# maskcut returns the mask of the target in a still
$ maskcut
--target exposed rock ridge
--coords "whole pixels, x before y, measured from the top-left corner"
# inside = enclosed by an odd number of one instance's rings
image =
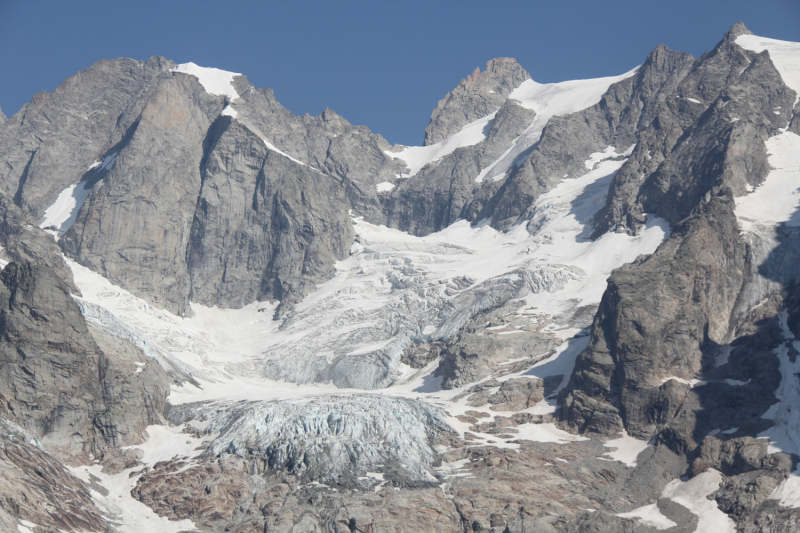
[[[634,75],[611,85],[598,104],[573,114],[551,118],[544,130],[540,139],[526,160],[512,171],[497,194],[485,206],[479,218],[491,216],[493,227],[504,228],[525,214],[537,197],[551,189],[565,177],[577,177],[589,171],[584,164],[591,153],[601,152],[608,146],[613,146],[620,154],[638,141],[640,129],[651,120],[659,103],[685,75],[692,58],[689,54],[669,50],[664,45],[660,45],[648,55],[646,60]]]
[[[496,58],[489,61],[483,73],[478,68],[440,101],[432,113],[430,122],[425,131],[424,147],[444,140],[458,131],[465,125],[490,114],[501,107],[509,94],[525,80],[530,79],[530,75],[512,58]]]
[[[635,232],[643,220],[643,212],[654,212],[674,224],[686,217],[702,196],[714,186],[724,185],[730,187],[736,196],[744,195],[747,187],[757,186],[766,176],[768,169],[764,141],[788,123],[792,115],[795,92],[785,85],[766,52],[758,54],[745,50],[735,44],[735,37],[747,29],[737,24],[715,48],[698,59],[672,95],[661,102],[651,123],[643,129],[636,150],[613,180],[606,205],[597,215],[596,238],[615,224]],[[701,153],[705,161],[695,161]]]

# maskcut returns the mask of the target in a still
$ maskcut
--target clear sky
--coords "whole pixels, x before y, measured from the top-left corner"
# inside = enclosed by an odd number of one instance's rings
[[[243,73],[256,86],[273,88],[277,99],[292,112],[317,114],[328,106],[355,124],[364,124],[393,143],[419,144],[435,104],[464,77],[493,57],[515,56],[537,82],[550,82],[621,74],[640,63],[658,43],[696,55],[712,48],[732,24],[741,20],[756,34],[783,40],[800,41],[800,0],[659,0],[435,1],[331,0],[280,2],[261,1],[151,0],[0,0],[0,107],[10,117],[39,90],[52,91],[62,80],[102,58],[128,57],[142,59],[159,54],[180,63],[187,62]]]

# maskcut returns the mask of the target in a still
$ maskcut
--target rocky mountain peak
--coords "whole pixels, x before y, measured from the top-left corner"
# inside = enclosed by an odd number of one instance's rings
[[[441,141],[460,130],[463,126],[492,113],[501,107],[510,93],[530,76],[514,58],[495,58],[488,62],[483,73],[476,67],[472,74],[461,80],[456,88],[442,99],[432,113],[431,120],[426,130],[424,144],[428,146]]]
[[[0,124],[4,123],[7,119],[7,118],[3,112],[1,106],[0,109]]]
[[[734,41],[738,37],[742,35],[753,35],[753,33],[745,26],[743,22],[739,21],[731,27],[725,35],[723,39],[725,41]]]

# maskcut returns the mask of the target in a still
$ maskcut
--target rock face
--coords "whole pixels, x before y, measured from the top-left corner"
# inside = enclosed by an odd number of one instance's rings
[[[168,388],[166,375],[157,364],[148,361],[139,350],[122,341],[98,334],[99,344],[88,329],[77,305],[70,296],[66,285],[52,270],[44,266],[10,263],[0,275],[2,286],[2,330],[0,345],[3,361],[0,367],[0,409],[4,417],[11,419],[31,433],[49,450],[60,458],[71,461],[83,461],[90,456],[100,457],[117,447],[140,442],[146,425],[163,422],[162,414]]]
[[[67,255],[143,298],[178,315],[186,314],[190,300],[210,306],[238,307],[257,299],[281,299],[283,310],[314,289],[316,283],[332,276],[332,263],[345,257],[353,239],[348,212],[353,208],[380,221],[376,185],[402,171],[402,164],[383,153],[390,145],[364,128],[352,126],[329,109],[318,117],[296,117],[281,107],[269,90],[256,90],[241,76],[234,76],[231,87],[237,98],[207,92],[196,76],[170,70],[174,64],[159,57],[143,63],[129,60],[103,61],[61,84],[53,94],[41,94],[1,127],[0,154],[6,165],[0,171],[0,188],[18,206],[38,220],[68,185],[92,191],[85,203],[76,200],[74,225],[61,228],[66,234],[60,244]],[[58,127],[45,127],[43,122],[52,119]]]
[[[107,531],[110,527],[92,500],[87,486],[68,472],[60,462],[40,449],[21,440],[21,431],[8,431],[8,426],[0,429],[0,486],[3,497],[0,501],[0,527],[5,531],[22,531],[18,527],[19,521],[25,521],[28,527],[36,527],[51,531]]]
[[[131,117],[137,110],[131,108],[134,101],[142,95],[157,76],[175,65],[162,58],[152,58],[146,62],[122,59],[112,61],[103,60],[64,81],[51,93],[40,92],[17,113],[4,123],[0,132],[0,151],[4,164],[0,166],[0,190],[36,219],[41,217],[45,210],[66,187],[81,180],[87,173],[87,167],[107,153],[109,148],[121,141],[125,131],[132,123]]]
[[[191,300],[210,306],[222,301],[238,308],[255,300],[273,299],[281,301],[282,308],[291,307],[298,298],[315,290],[314,282],[333,276],[333,263],[347,256],[354,236],[352,224],[348,215],[344,181],[292,161],[287,157],[270,150],[250,131],[238,125],[232,125],[218,140],[206,164],[206,174],[192,227],[188,263],[191,274]],[[252,150],[248,161],[243,145]],[[233,153],[242,154],[230,159]]]
[[[485,218],[482,206],[499,188],[500,184],[492,180],[482,184],[475,181],[480,172],[502,156],[515,139],[522,135],[534,120],[535,112],[521,106],[513,99],[502,101],[500,107],[489,110],[487,114],[497,111],[484,140],[473,146],[462,147],[437,161],[426,166],[414,176],[399,183],[389,196],[382,199],[388,225],[416,235],[424,235],[443,229],[459,219],[465,219],[475,223],[480,218]]]
[[[504,366],[509,373],[516,371],[517,366],[529,366],[547,354],[551,354],[561,342],[555,335],[541,331],[547,326],[546,322],[531,324],[529,320],[514,315],[514,308],[518,301],[474,316],[467,325],[459,329],[458,334],[444,344],[440,350],[441,360],[438,371],[442,374],[442,388],[447,389],[457,388],[483,379],[494,374]],[[509,365],[509,360],[518,363]]]
[[[467,124],[492,113],[504,104],[509,94],[524,81],[530,79],[530,75],[512,58],[496,58],[489,61],[483,73],[478,67],[452,91],[439,101],[431,116],[431,120],[425,131],[424,146],[435,144],[451,136]]]
[[[690,379],[709,367],[709,358],[702,350],[728,342],[730,318],[745,276],[746,246],[739,233],[735,218],[733,196],[728,188],[708,193],[707,201],[699,206],[692,215],[675,227],[671,236],[652,256],[617,271],[611,277],[593,325],[590,344],[576,364],[565,405],[567,419],[582,430],[615,432],[621,424],[611,420],[610,410],[624,413],[625,425],[630,433],[641,438],[649,438],[673,417],[692,388],[669,378]],[[585,404],[584,395],[607,404],[599,417]]]
[[[66,264],[57,243],[53,239],[51,235],[35,227],[34,220],[20,209],[7,197],[0,195],[0,246],[2,246],[2,254],[5,261],[25,262],[49,267],[65,282],[72,294],[80,295],[80,291],[74,284],[72,272]]]

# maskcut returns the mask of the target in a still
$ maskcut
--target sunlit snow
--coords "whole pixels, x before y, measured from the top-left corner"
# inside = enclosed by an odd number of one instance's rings
[[[400,152],[387,151],[383,152],[391,157],[405,161],[409,168],[408,172],[400,176],[404,178],[411,177],[417,174],[425,165],[439,160],[459,148],[474,145],[484,140],[496,112],[472,122],[450,137],[438,143],[428,146],[406,147]]]
[[[178,65],[170,72],[177,72],[192,75],[196,77],[207,93],[226,96],[229,101],[234,101],[240,97],[233,86],[233,79],[241,74],[222,70],[214,68],[201,67],[192,62],[183,64]]]
[[[800,136],[792,132],[785,131],[766,140],[769,164],[772,168],[764,182],[749,194],[736,198],[735,213],[744,230],[751,229],[754,223],[772,226],[783,222],[788,226],[800,226]]]
[[[795,91],[797,94],[795,105],[800,98],[800,43],[784,41],[751,35],[740,35],[735,42],[743,48],[760,53],[765,50],[768,50],[772,61],[780,74],[785,84]]]
[[[549,84],[540,84],[530,79],[525,81],[509,95],[509,99],[518,100],[523,107],[534,110],[536,114],[532,123],[501,157],[483,170],[476,178],[477,183],[487,179],[501,179],[513,164],[519,165],[525,157],[525,153],[539,141],[544,128],[552,117],[570,114],[590,107],[598,103],[611,85],[635,74],[639,67],[617,76],[583,80],[574,80]]]

